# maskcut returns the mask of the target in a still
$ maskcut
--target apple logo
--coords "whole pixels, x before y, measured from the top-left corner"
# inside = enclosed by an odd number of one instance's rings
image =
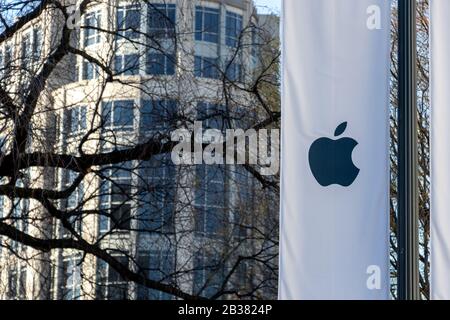
[[[309,152],[309,160],[310,168],[314,177],[321,186],[326,187],[335,184],[340,185],[344,187],[348,187],[353,184],[359,174],[360,170],[353,164],[352,155],[353,151],[358,144],[358,142],[350,138],[342,138],[337,140],[333,140],[328,138],[320,138],[311,145]],[[347,127],[347,121],[338,126],[335,132],[335,136],[336,138],[342,135],[345,131]]]

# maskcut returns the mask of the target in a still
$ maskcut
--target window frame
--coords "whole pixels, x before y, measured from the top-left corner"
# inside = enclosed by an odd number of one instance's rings
[[[71,255],[63,258],[61,271],[62,275],[61,282],[61,300],[81,300],[81,257],[77,255]],[[65,272],[67,271],[66,266],[71,268],[71,273]],[[72,280],[70,283],[67,281]]]
[[[225,44],[230,47],[237,48],[239,44],[239,39],[241,34],[243,30],[243,15],[230,11],[226,11],[225,35]]]
[[[135,113],[136,105],[135,100],[129,99],[124,99],[124,100],[102,101],[102,117],[105,123],[104,125],[104,129],[109,130],[113,129],[121,131],[135,131],[135,124],[136,120]],[[116,109],[129,110],[132,117],[131,119],[131,123],[120,123],[116,124]],[[129,105],[124,108],[123,106],[118,108],[116,105],[121,103]],[[107,113],[105,112],[110,111]]]
[[[85,28],[83,34],[84,39],[83,41],[84,47],[88,47],[97,44],[101,43],[101,35],[99,30],[97,30],[101,28],[101,21],[102,15],[100,10],[98,10],[89,12],[84,15],[84,22]],[[93,22],[93,24],[90,23]]]
[[[202,41],[212,43],[219,44],[220,38],[221,13],[219,8],[215,8],[206,6],[196,6],[195,9],[194,27],[195,33],[195,41]],[[215,25],[212,31],[209,28],[208,24],[212,24]],[[214,20],[217,18],[217,21],[209,21],[214,15]]]
[[[176,4],[162,3],[148,3],[147,8],[147,31],[152,37],[159,38],[164,38],[162,37],[170,38],[174,37],[176,33],[177,13],[177,8]],[[152,21],[153,23],[155,17],[152,17],[152,13],[159,16],[159,18],[164,18],[167,22],[166,26],[152,26]]]
[[[69,138],[82,134],[86,131],[87,127],[87,112],[88,108],[87,105],[77,105],[64,110],[63,116],[63,121],[64,135]],[[76,115],[76,117],[73,116]]]
[[[244,81],[244,72],[243,68],[244,68],[242,64],[237,62],[232,62],[227,65],[226,72],[226,76],[229,81],[234,82],[243,83]]]
[[[119,5],[116,10],[116,22],[117,32],[116,39],[121,40],[139,39],[141,35],[140,33],[141,27],[141,5],[136,3],[131,4],[127,4]],[[132,17],[128,17],[129,14],[137,14],[137,22],[133,21]],[[138,24],[138,28],[134,28],[134,24]],[[131,27],[127,24],[131,21]],[[120,19],[122,19],[122,23],[120,23]],[[120,14],[123,17],[119,18]]]
[[[222,165],[216,165],[212,166],[203,164],[196,167],[196,176],[199,182],[197,187],[195,188],[194,205],[196,212],[194,224],[195,230],[198,233],[206,237],[213,237],[220,234],[220,227],[225,226],[224,221],[226,217],[227,208],[226,204],[225,195],[228,191],[227,190],[226,166]],[[218,188],[213,191],[211,191],[211,188]]]
[[[85,59],[82,60],[81,80],[84,81],[94,80],[99,78],[100,77],[100,73],[99,71],[100,67],[96,64]]]
[[[222,288],[218,287],[223,285],[223,279],[225,272],[225,266],[221,260],[217,252],[210,253],[205,251],[204,249],[200,249],[200,251],[196,252],[194,256],[193,286],[192,288],[193,294],[199,294],[206,297],[211,297],[215,294]],[[210,263],[211,260],[214,263]]]
[[[220,59],[218,58],[213,58],[201,56],[195,56],[194,60],[194,73],[196,77],[201,78],[217,80],[220,78],[219,65]]]
[[[140,75],[140,55],[137,53],[128,53],[126,54],[118,54],[114,55],[113,61],[114,65],[114,73],[118,76],[136,76]]]
[[[146,65],[145,70],[147,75],[160,76],[168,76],[175,75],[176,65],[176,54],[168,54],[157,52],[153,52],[151,51],[146,54]],[[158,71],[152,71],[152,69],[156,64],[158,67]]]
[[[144,273],[144,276],[151,280],[163,283],[170,283],[173,279],[173,275],[175,272],[175,257],[172,250],[152,250],[140,252],[138,255],[138,266],[141,273]],[[137,300],[154,300],[158,301],[165,300],[174,300],[175,297],[167,293],[152,289],[139,285],[137,289]],[[151,264],[156,261],[156,264]],[[158,272],[160,276],[156,275]]]
[[[32,64],[33,47],[32,42],[32,32],[27,32],[22,36],[21,43],[21,66],[24,70],[22,71],[30,72],[30,71]]]
[[[170,152],[155,157],[151,160],[143,161],[140,166],[141,177],[146,177],[141,179],[139,187],[142,189],[142,200],[143,204],[138,211],[138,220],[140,229],[152,232],[162,231],[168,233],[174,232],[175,228],[174,216],[176,207],[175,203],[176,193],[176,167],[172,164]],[[158,190],[159,186],[162,186],[163,190]],[[150,191],[148,187],[155,189]],[[154,207],[157,210],[153,211]],[[158,222],[154,220],[159,219]]]
[[[27,271],[27,267],[23,265],[16,263],[15,265],[9,268],[7,281],[8,285],[8,289],[6,292],[6,296],[11,300],[21,300],[26,299],[26,289]]]
[[[110,295],[112,290],[110,289],[117,289],[123,291],[126,295],[124,298],[127,299],[130,297],[130,287],[126,279],[121,279],[120,274],[116,271],[107,263],[99,258],[97,258],[96,273],[96,298],[104,300],[124,300],[122,298],[118,298]],[[122,255],[112,255],[115,259],[119,260],[120,263],[128,268],[129,266],[129,260],[128,255],[124,254]],[[113,274],[119,281],[115,280],[111,280]]]
[[[100,187],[99,206],[101,210],[107,212],[109,216],[103,215],[99,216],[98,230],[100,235],[103,235],[111,232],[115,233],[119,232],[124,233],[130,232],[133,218],[133,199],[127,199],[124,201],[116,201],[112,198],[119,195],[126,197],[122,190],[119,191],[123,193],[114,194],[113,192],[114,188],[127,188],[130,193],[132,193],[134,187],[132,169],[131,171],[132,163],[125,163],[123,169],[114,169],[110,168],[106,169],[104,174],[110,179],[100,182]],[[117,210],[122,210],[124,207],[127,211],[125,221],[123,217],[120,217],[115,224],[112,220],[112,216],[118,212],[123,214],[123,211],[114,211]],[[131,198],[131,194],[127,196]],[[123,225],[125,223],[125,228]]]
[[[204,126],[204,129],[214,129],[218,130],[222,132],[227,128],[224,122],[227,112],[225,106],[220,104],[203,101],[198,101],[196,108],[197,108],[197,120],[202,122]]]
[[[42,42],[43,40],[42,30],[39,28],[34,28],[32,32],[33,32],[33,46],[32,50],[33,54],[33,59],[35,63],[39,62],[40,59],[42,54],[43,44]]]
[[[145,132],[152,131],[168,130],[171,126],[170,120],[165,119],[172,119],[172,113],[177,114],[178,110],[178,104],[176,100],[167,99],[157,100],[150,100],[144,99],[142,107],[140,110],[140,130]],[[158,119],[157,116],[162,116],[162,119]],[[148,124],[151,127],[147,127]]]
[[[60,202],[62,208],[64,208],[68,212],[78,209],[82,210],[83,209],[85,190],[83,181],[82,180],[78,186],[75,189],[68,197]],[[68,217],[68,221],[71,225],[74,230],[79,234],[81,234],[83,230],[83,215],[72,215]],[[76,178],[76,174],[70,171],[62,171],[60,176],[62,181],[63,181],[63,185],[66,189],[70,187]],[[69,238],[73,235],[61,224],[60,225],[63,238]]]

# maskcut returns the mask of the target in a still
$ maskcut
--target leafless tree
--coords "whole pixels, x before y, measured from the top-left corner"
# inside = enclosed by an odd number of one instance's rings
[[[206,126],[222,131],[229,128],[255,129],[278,128],[280,119],[278,62],[279,46],[276,36],[252,14],[240,22],[240,16],[229,14],[227,23],[194,25],[193,13],[207,15],[191,1],[162,2],[142,1],[126,2],[84,0],[80,2],[57,0],[0,0],[0,123],[1,127],[0,182],[0,295],[12,299],[133,299],[272,298],[276,296],[278,230],[278,177],[263,177],[257,165],[174,165],[170,157],[174,144],[170,134],[176,129],[192,129],[198,119]],[[195,37],[212,42],[223,36],[216,28],[229,28],[228,23],[235,26],[226,33],[226,48],[215,59],[198,57],[198,51],[212,50],[195,43]]]

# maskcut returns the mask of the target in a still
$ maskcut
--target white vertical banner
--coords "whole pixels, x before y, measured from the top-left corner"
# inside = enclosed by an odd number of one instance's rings
[[[430,77],[431,91],[431,210],[431,298],[435,300],[450,300],[450,203],[448,199],[450,195],[450,32],[450,0],[433,0],[430,2],[431,22],[431,73]]]
[[[282,20],[283,35],[282,79],[282,168],[279,299],[344,299],[373,300],[389,298],[389,92],[390,66],[390,14],[391,4],[389,0],[284,0]]]

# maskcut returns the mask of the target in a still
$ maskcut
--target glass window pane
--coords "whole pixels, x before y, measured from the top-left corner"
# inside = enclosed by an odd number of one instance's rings
[[[113,119],[113,123],[115,127],[133,126],[133,118],[134,120],[133,110],[134,110],[132,101],[116,101],[114,104]]]
[[[203,24],[203,11],[200,6],[196,8],[195,26],[196,36],[196,40],[202,40]]]
[[[196,56],[198,57],[195,57],[195,75],[198,77],[217,79],[219,75],[218,72],[218,60],[213,58],[200,57]]]
[[[122,64],[123,56],[119,55],[116,55],[114,58],[114,70],[116,74],[119,74],[123,73],[124,69],[123,62]]]
[[[122,183],[123,184],[114,183],[112,184],[111,191],[111,201],[114,203],[123,203],[129,200],[132,195],[131,194],[131,182],[126,183],[128,184]]]
[[[166,56],[166,74],[169,75],[174,75],[175,73],[175,69],[176,59],[175,55],[168,55],[170,56]]]
[[[69,108],[69,110],[64,110],[63,121],[64,122],[63,124],[65,135],[70,135],[71,130],[72,116],[72,112]]]
[[[124,24],[125,18],[124,20],[125,12],[123,7],[119,7],[117,11],[117,25],[120,30],[125,28],[125,22]]]
[[[195,76],[197,77],[201,77],[202,75],[202,61],[201,57],[197,56],[195,58],[195,66],[194,68],[195,72]]]
[[[227,12],[226,25],[226,43],[228,46],[237,47],[239,38],[242,31],[243,25],[243,20],[242,16],[231,12]]]
[[[127,75],[135,75],[139,74],[139,56],[136,54],[131,54],[129,55],[125,55],[124,58],[125,61],[124,66],[124,74]]]
[[[120,31],[118,33],[119,36],[118,39],[135,39],[140,36],[139,32],[140,28],[140,11],[139,6],[129,5],[131,6],[122,6],[117,9],[117,26]]]
[[[137,9],[133,9],[129,11],[128,10],[126,17],[126,29],[130,29],[130,30],[127,35],[132,38],[137,38],[139,37],[140,23],[140,11]]]
[[[103,110],[102,114],[104,123],[105,121],[105,126],[109,128],[112,124],[111,120],[112,116],[112,102],[106,102],[104,103],[103,104]]]
[[[144,130],[146,130],[151,129],[154,124],[154,121],[152,111],[152,102],[147,100],[148,101],[144,101],[144,103],[143,107],[141,111],[141,125]]]
[[[87,111],[85,106],[81,106],[83,107],[80,107],[79,116],[79,123],[80,129],[85,130],[86,128],[86,111]]]
[[[35,60],[36,61],[40,58],[42,49],[42,33],[40,29],[34,29],[34,33],[33,50],[33,57]]]
[[[165,74],[164,61],[164,54],[150,53],[148,57],[147,73],[153,75],[161,75]]]
[[[216,63],[215,59],[208,58],[204,58],[204,65],[203,69],[204,77],[209,78],[215,78],[217,77],[216,68]]]
[[[209,42],[218,43],[219,25],[219,10],[205,7],[198,6],[196,9],[196,19],[195,23],[196,35],[196,40],[200,40]]]
[[[219,28],[218,13],[205,13],[205,21],[204,30],[208,33],[213,33],[217,34],[219,30]]]
[[[99,229],[100,233],[104,233],[109,231],[109,220],[107,216],[105,215],[101,215],[99,218]]]
[[[78,131],[78,110],[77,108],[73,108],[72,110],[71,108],[71,132],[72,134]]]
[[[151,35],[156,37],[167,36],[173,36],[174,32],[176,20],[175,5],[169,4],[149,4],[148,11],[148,17],[149,31]]]
[[[130,230],[131,220],[131,206],[128,204],[120,204],[120,205],[113,207],[111,212],[112,226],[110,227],[115,228],[121,230]]]

